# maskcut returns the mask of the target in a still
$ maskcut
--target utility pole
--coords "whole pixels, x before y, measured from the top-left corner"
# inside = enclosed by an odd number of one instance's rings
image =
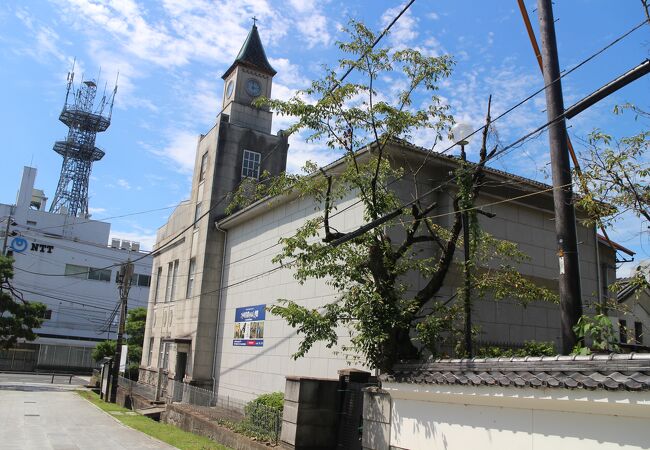
[[[465,349],[468,357],[473,357],[472,332],[471,302],[470,263],[470,242],[469,215],[467,209],[467,204],[462,212],[463,242],[464,240],[464,280],[463,297],[464,303],[465,325],[464,333],[465,341]],[[461,142],[461,157],[464,165],[466,161],[465,143]]]
[[[9,215],[6,219],[6,228],[5,230],[3,243],[2,250],[2,256],[6,255],[7,249],[9,232],[10,226],[15,225],[12,218],[11,211]]]
[[[582,314],[582,307],[575,213],[573,203],[572,181],[567,138],[566,123],[563,117],[564,109],[555,31],[551,0],[537,0],[542,50],[543,72],[546,89],[547,117],[551,124],[549,128],[549,139],[551,158],[556,233],[557,239],[557,253],[559,261],[559,287],[561,316],[562,354],[570,354],[577,341],[573,328]]]
[[[133,272],[133,265],[129,259],[126,263],[121,266],[119,274],[119,290],[121,306],[120,319],[116,345],[116,349],[112,368],[110,402],[115,403],[116,401],[118,383],[119,369],[122,347],[123,336],[125,328],[125,324],[127,309],[127,301],[131,283],[131,279]]]

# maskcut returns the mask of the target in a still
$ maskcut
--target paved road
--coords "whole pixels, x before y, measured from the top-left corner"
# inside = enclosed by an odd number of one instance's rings
[[[99,450],[138,449],[174,449],[174,447],[153,439],[142,433],[125,426],[109,415],[85,400],[73,391],[75,387],[67,384],[54,384],[34,383],[32,375],[22,378],[12,375],[0,374],[0,450],[48,450],[95,449]]]

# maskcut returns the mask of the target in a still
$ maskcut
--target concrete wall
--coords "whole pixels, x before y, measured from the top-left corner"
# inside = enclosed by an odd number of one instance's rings
[[[650,430],[647,426],[650,415],[650,395],[646,392],[568,390],[562,389],[502,388],[411,385],[387,383],[383,387],[390,395],[390,402],[381,397],[374,403],[378,405],[390,404],[390,429],[389,444],[397,448],[418,449],[442,449],[449,450],[473,448],[490,449],[520,448],[557,450],[562,449],[646,449],[650,438]],[[369,449],[389,449],[379,433],[373,439],[365,433],[377,433],[376,427],[364,428],[364,445]],[[386,408],[370,408],[375,422],[386,422]]]

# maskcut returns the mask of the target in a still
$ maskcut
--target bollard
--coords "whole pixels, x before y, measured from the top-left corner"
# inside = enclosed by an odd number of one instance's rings
[[[53,374],[55,373],[52,373],[51,384],[53,384],[55,375]]]
[[[74,375],[70,375],[69,380],[69,384],[71,384],[71,379],[73,376]]]

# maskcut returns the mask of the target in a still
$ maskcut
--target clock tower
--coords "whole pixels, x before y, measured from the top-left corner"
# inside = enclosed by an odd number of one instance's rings
[[[155,283],[150,300],[146,332],[147,355],[165,355],[160,359],[144,358],[143,379],[153,380],[155,367],[164,367],[168,378],[209,389],[215,389],[214,369],[219,316],[226,313],[220,310],[222,264],[224,260],[226,234],[214,224],[226,216],[231,196],[244,181],[261,179],[263,174],[277,176],[287,169],[288,136],[281,132],[272,135],[272,112],[267,108],[259,108],[252,105],[253,101],[261,96],[270,97],[273,77],[276,73],[267,60],[257,28],[254,24],[237,56],[223,76],[224,82],[223,108],[212,127],[198,138],[194,171],[190,198],[174,211],[165,225],[158,230],[156,248],[162,250],[153,259]]]
[[[267,60],[256,25],[253,25],[240,51],[235,60],[222,77],[224,81],[223,110],[222,114],[227,115],[230,123],[247,127],[267,133],[271,131],[272,114],[266,107],[258,108],[252,105],[253,101],[260,97],[270,98],[271,94],[272,80],[276,72]]]

